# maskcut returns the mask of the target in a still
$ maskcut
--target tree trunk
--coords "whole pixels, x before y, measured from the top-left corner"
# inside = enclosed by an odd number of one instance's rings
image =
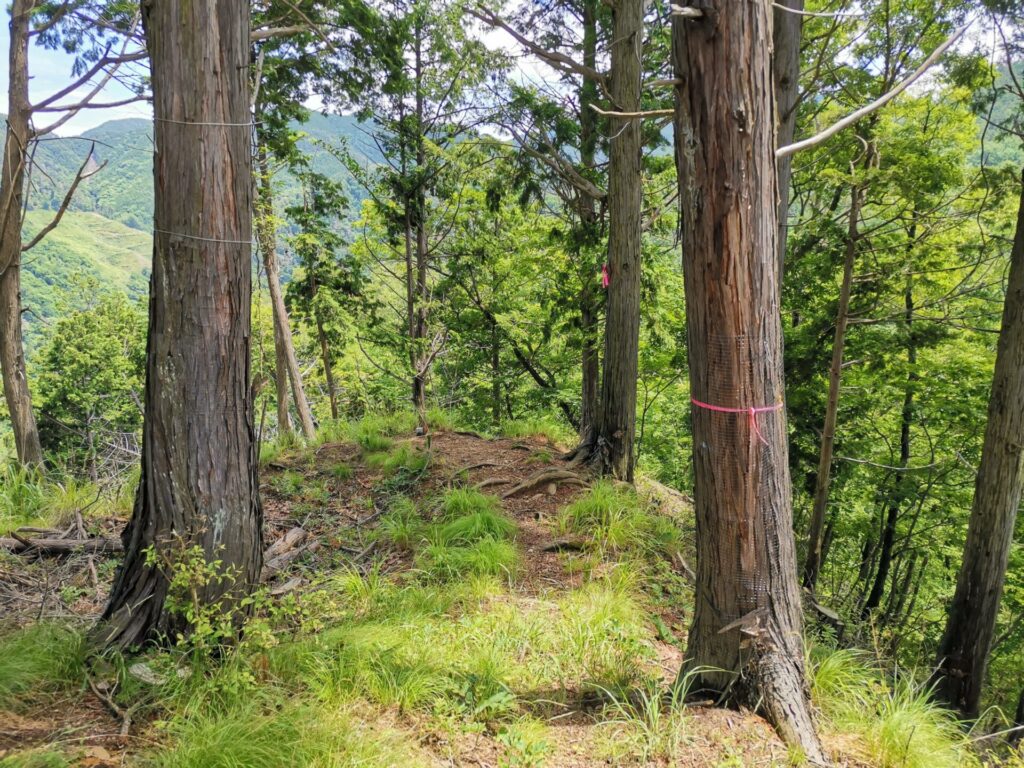
[[[29,145],[32,139],[30,126],[31,112],[28,90],[28,50],[30,17],[35,4],[29,0],[13,0],[10,11],[8,110],[2,173],[0,180],[0,301],[0,361],[5,397],[14,435],[18,459],[22,465],[42,465],[43,457],[39,435],[32,407],[26,371],[22,332],[20,282],[23,198]]]
[[[634,465],[633,446],[635,434],[640,314],[641,269],[642,149],[640,120],[614,117],[610,121],[610,142],[608,202],[609,217],[608,274],[604,358],[600,411],[599,449],[604,470],[621,480],[632,482]],[[612,8],[611,79],[610,91],[614,110],[635,113],[640,107],[644,0],[616,0]]]
[[[496,322],[490,322],[491,330],[491,392],[492,424],[495,428],[501,425],[501,377],[500,354],[500,337],[499,328]]]
[[[304,437],[308,440],[315,439],[315,427],[302,380],[301,373],[295,352],[289,319],[281,286],[276,254],[276,237],[273,225],[273,212],[272,191],[266,150],[261,147],[259,154],[259,178],[257,231],[271,300],[274,328],[275,354],[275,380],[277,388],[279,429],[290,431],[291,424],[288,415],[288,389],[290,384],[293,400],[298,414]]]
[[[582,191],[577,191],[579,223],[575,239],[577,259],[581,265],[580,324],[582,335],[581,368],[581,399],[579,429],[580,447],[591,451],[596,443],[600,414],[600,367],[598,343],[598,297],[592,260],[592,251],[598,240],[598,219],[596,199]],[[582,78],[579,92],[580,112],[580,163],[586,173],[592,173],[595,166],[598,135],[597,114],[592,107],[598,100],[598,87],[591,78]],[[582,4],[582,57],[584,66],[597,70],[597,0],[585,0]]]
[[[1014,721],[1015,730],[1008,740],[1011,746],[1018,744],[1024,739],[1024,689],[1022,689],[1020,694],[1015,712]]]
[[[1024,321],[1024,182],[1023,178],[1021,196],[989,404],[987,425],[962,563],[944,634],[938,650],[935,695],[968,717],[977,717],[1013,536],[1016,516],[1021,494],[1021,448],[1024,444]]]
[[[194,596],[180,595],[206,609],[219,610],[239,622],[244,611],[240,602],[258,583],[262,559],[260,507],[249,373],[250,341],[252,201],[249,78],[249,3],[245,0],[200,3],[183,0],[147,0],[142,7],[152,71],[155,157],[154,253],[151,279],[142,473],[132,517],[123,535],[125,558],[118,571],[100,629],[104,642],[124,649],[191,630],[187,615],[166,605],[172,566],[198,549],[207,563],[218,563],[219,577],[194,582]]]
[[[317,317],[316,324],[318,339],[320,346],[330,404],[332,420],[337,420],[339,417],[336,386],[333,374],[333,369],[328,339],[322,320]]]
[[[798,747],[813,764],[826,761],[813,726],[803,666],[802,622],[793,531],[783,379],[779,273],[774,258],[778,233],[773,90],[771,84],[771,8],[767,0],[740,4],[700,1],[701,19],[673,19],[673,61],[677,79],[675,149],[679,177],[691,395],[696,401],[737,412],[722,412],[694,405],[693,421],[698,568],[695,611],[687,653],[687,670],[698,675],[703,687],[725,694],[731,701],[760,709],[788,743]]]
[[[829,386],[819,460],[803,575],[804,586],[814,592],[818,576],[823,563],[823,536],[830,483],[844,353],[854,266],[859,238],[858,229],[862,190],[855,183],[851,189],[851,204],[843,266],[843,276],[837,310],[833,349],[829,378]]]
[[[777,146],[781,147],[791,144],[794,140],[799,97],[800,51],[803,18],[800,14],[785,10],[803,11],[805,0],[783,0],[773,11],[773,75],[778,117]],[[787,247],[792,155],[777,159],[778,183],[778,264],[781,278],[784,268]]]

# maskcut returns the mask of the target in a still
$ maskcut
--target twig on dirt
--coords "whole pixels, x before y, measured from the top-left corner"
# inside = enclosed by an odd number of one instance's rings
[[[457,470],[452,476],[453,479],[464,473],[467,473],[476,469],[482,469],[480,468],[500,466],[500,462],[489,460],[484,460],[482,461],[468,465]]]
[[[133,715],[139,705],[134,704],[126,709],[121,709],[112,698],[112,697],[102,692],[89,675],[86,675],[86,680],[90,689],[100,702],[106,706],[113,716],[121,721],[120,736],[123,738],[128,736],[132,722]]]
[[[458,435],[476,438],[482,440],[487,440],[484,436],[476,432],[467,430],[452,430],[452,433]]]
[[[512,480],[494,477],[489,477],[475,484],[474,488],[478,490],[497,485],[502,485],[509,484]]]

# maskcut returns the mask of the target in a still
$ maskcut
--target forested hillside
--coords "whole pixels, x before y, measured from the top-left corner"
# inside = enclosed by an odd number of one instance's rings
[[[730,2],[375,0],[11,1],[0,199],[0,455],[0,767],[287,768],[357,766],[849,766],[853,768],[1023,768],[1024,704],[1024,274],[1024,13],[1004,0],[801,0]],[[76,116],[141,101],[153,120],[113,120],[68,137]]]

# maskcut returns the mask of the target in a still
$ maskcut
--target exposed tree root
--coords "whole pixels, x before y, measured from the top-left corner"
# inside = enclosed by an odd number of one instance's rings
[[[555,468],[542,470],[502,494],[503,500],[547,483],[566,483],[583,487],[589,485],[578,473],[562,469]]]

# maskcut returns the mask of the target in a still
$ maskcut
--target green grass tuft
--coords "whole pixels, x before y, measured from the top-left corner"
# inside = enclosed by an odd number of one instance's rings
[[[48,522],[43,516],[46,500],[46,487],[42,476],[35,470],[6,464],[0,471],[0,523],[5,527],[13,527]]]
[[[459,488],[450,490],[443,496],[440,509],[442,519],[450,520],[462,517],[478,512],[498,512],[500,508],[500,503],[496,497],[484,494],[476,490],[467,488]]]
[[[487,509],[470,513],[446,523],[437,528],[431,538],[437,543],[448,545],[468,545],[487,538],[498,540],[506,540],[511,538],[516,530],[515,524],[505,516],[495,511]]]
[[[381,519],[377,530],[379,535],[401,550],[410,551],[422,540],[426,531],[426,525],[417,510],[414,502],[407,497],[401,496],[392,502],[388,511]]]
[[[587,535],[602,546],[615,551],[644,544],[651,540],[652,516],[641,509],[639,500],[634,490],[621,488],[605,479],[594,484],[589,493],[566,507],[559,518],[558,525],[561,532]]]
[[[341,481],[347,481],[353,477],[354,472],[351,466],[342,462],[334,464],[328,469],[328,472],[332,478]]]
[[[0,637],[0,707],[11,708],[17,705],[25,693],[47,693],[78,684],[84,679],[85,644],[81,634],[65,625],[52,622],[43,622],[20,629]]]
[[[650,680],[641,688],[632,691],[626,696],[610,695],[611,703],[606,707],[601,727],[606,738],[605,751],[617,764],[628,758],[644,764],[652,761],[671,760],[688,741],[687,726],[688,716],[685,709],[686,686],[676,686],[665,692],[659,681]]]
[[[554,444],[568,444],[574,440],[575,436],[571,430],[560,422],[550,418],[539,417],[534,418],[511,420],[501,423],[501,435],[510,438],[543,438]]]
[[[416,562],[417,567],[430,577],[440,580],[452,580],[472,576],[484,576],[513,577],[517,569],[519,557],[516,548],[509,542],[488,537],[464,546],[450,546],[438,543],[428,545],[417,555]]]
[[[831,730],[856,737],[862,758],[878,768],[956,768],[979,765],[964,731],[952,713],[935,704],[927,690],[917,685],[910,674],[898,673],[890,678],[864,653],[844,649],[834,650],[815,648],[809,653],[812,696]]]
[[[351,709],[328,709],[281,698],[256,697],[222,711],[185,714],[170,720],[165,727],[170,743],[143,756],[141,764],[147,768],[327,768],[361,765],[424,765],[423,758],[401,744],[404,740],[373,722],[362,722]]]

